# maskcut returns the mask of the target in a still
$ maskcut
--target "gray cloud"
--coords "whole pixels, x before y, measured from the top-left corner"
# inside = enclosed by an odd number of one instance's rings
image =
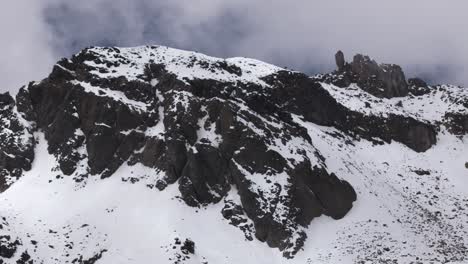
[[[0,92],[9,90],[13,91],[30,80],[43,78],[48,73],[50,66],[55,59],[49,44],[51,35],[48,34],[47,28],[46,24],[42,21],[41,5],[40,1],[28,1],[20,0],[18,1],[2,1],[0,11],[0,61]]]
[[[8,82],[1,80],[2,84],[28,80],[49,69],[51,61],[63,56],[68,56],[86,46],[101,45],[131,46],[149,44],[158,44],[199,51],[216,56],[243,56],[256,58],[309,73],[333,70],[333,53],[341,48],[349,58],[357,52],[369,54],[380,62],[390,62],[402,65],[409,76],[418,75],[435,82],[449,82],[457,84],[468,84],[468,69],[465,65],[468,60],[468,49],[464,47],[468,36],[468,21],[464,17],[468,4],[462,0],[441,1],[431,0],[404,1],[398,0],[389,2],[367,0],[345,1],[332,0],[326,1],[255,1],[239,0],[235,1],[207,0],[192,1],[172,0],[153,1],[149,0],[88,0],[84,1],[40,0],[41,4],[35,5],[29,19],[16,25],[12,25],[10,31],[21,29],[40,32],[41,37],[27,37],[35,34],[24,34],[23,38],[8,38],[12,47],[1,48],[2,58],[16,43],[27,41],[35,45],[19,45],[24,52],[23,58],[37,67],[37,71],[26,73],[31,69],[26,68]],[[43,57],[28,58],[27,54],[39,54]],[[6,74],[10,68],[0,71]]]

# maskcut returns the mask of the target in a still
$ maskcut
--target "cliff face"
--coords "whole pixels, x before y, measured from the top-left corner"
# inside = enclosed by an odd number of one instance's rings
[[[69,60],[59,61],[48,78],[23,90],[24,101],[30,102],[31,115],[48,142],[48,151],[56,157],[62,173],[80,181],[92,175],[98,175],[102,178],[111,177],[124,162],[143,164],[164,175],[149,186],[163,190],[167,185],[178,182],[182,198],[190,207],[216,203],[225,198],[232,185],[238,190],[245,213],[254,222],[256,238],[282,250],[288,258],[293,256],[302,245],[306,235],[298,227],[308,225],[313,218],[325,214],[337,219],[342,218],[351,208],[356,195],[350,184],[328,173],[322,159],[304,128],[294,122],[290,114],[303,114],[278,107],[284,98],[294,101],[299,95],[263,80],[263,76],[256,76],[256,66],[242,67],[245,62],[231,63],[220,60],[178,57],[182,62],[184,70],[198,68],[200,76],[182,79],[168,70],[171,66],[149,59],[154,56],[171,56],[173,51],[160,47],[150,47],[141,50],[138,54],[125,54],[116,49],[88,49]],[[120,69],[132,66],[131,55],[144,61],[133,67],[142,67],[142,72],[132,78],[111,73],[113,67]],[[265,72],[265,79],[275,79],[279,68],[258,62]],[[284,77],[288,79],[298,78],[304,82],[298,89],[304,90],[316,84],[303,75]],[[211,74],[214,78],[200,78],[202,73]],[[299,108],[307,108],[309,104],[303,103]],[[224,79],[215,79],[219,75],[225,75]],[[318,87],[325,98],[326,91]],[[338,108],[336,103],[330,107]]]
[[[224,204],[222,214],[227,221],[241,230],[247,240],[257,239],[279,249],[285,258],[293,258],[303,247],[307,237],[306,229],[318,216],[327,215],[334,219],[344,218],[358,197],[353,186],[329,166],[328,150],[317,146],[310,131],[310,124],[334,130],[335,141],[346,146],[362,141],[382,146],[396,141],[417,153],[423,153],[437,144],[437,134],[442,130],[463,137],[467,132],[466,91],[447,86],[431,87],[414,80],[408,84],[400,67],[393,65],[379,65],[365,56],[357,55],[349,65],[341,52],[336,55],[338,72],[311,77],[246,58],[219,59],[195,53],[154,46],[124,49],[114,48],[89,48],[72,57],[57,62],[48,78],[20,89],[15,101],[8,93],[0,96],[0,148],[1,190],[6,190],[32,166],[36,141],[34,133],[44,134],[48,151],[56,162],[53,172],[57,179],[69,179],[84,189],[89,182],[120,177],[128,184],[142,183],[148,188],[164,192],[176,184],[181,200],[189,207],[206,208],[213,204]],[[420,112],[417,105],[422,100],[428,103],[438,97],[443,98],[434,113]],[[121,175],[120,171],[127,167],[145,167],[144,176]],[[239,201],[231,200],[232,192],[239,196]]]
[[[1,129],[0,136],[0,190],[3,191],[22,175],[23,170],[30,170],[34,157],[34,153],[35,141],[33,137],[34,126],[27,121],[24,116],[25,109],[21,109],[21,103],[15,104],[15,100],[8,94],[0,94],[0,125]],[[21,98],[21,93],[17,96]],[[19,112],[18,110],[23,110],[23,112]]]

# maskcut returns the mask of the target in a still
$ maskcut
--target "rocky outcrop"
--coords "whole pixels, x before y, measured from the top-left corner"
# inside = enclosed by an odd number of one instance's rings
[[[12,240],[11,236],[7,235],[3,236],[0,236],[0,257],[3,258],[12,258],[14,254],[15,254],[17,250],[17,246],[21,244],[20,243],[18,240]]]
[[[431,89],[425,81],[419,78],[411,78],[409,79],[408,80],[408,87],[409,91],[412,95],[419,96],[430,93],[431,91]]]
[[[175,56],[165,47],[143,47],[138,49],[89,48],[69,59],[63,59],[55,65],[51,74],[41,82],[30,84],[19,91],[16,101],[9,95],[0,96],[0,140],[0,166],[4,189],[8,187],[11,177],[19,177],[23,170],[28,170],[34,157],[34,131],[41,131],[47,140],[49,153],[56,157],[60,173],[81,183],[87,177],[112,177],[122,164],[146,166],[153,172],[146,186],[163,190],[170,184],[177,183],[181,198],[188,206],[199,207],[224,201],[234,189],[240,197],[240,202],[224,208],[222,214],[232,224],[241,228],[249,239],[255,238],[281,250],[285,257],[293,257],[303,246],[307,234],[303,231],[317,216],[326,215],[338,220],[348,213],[357,197],[354,187],[327,170],[325,159],[315,147],[303,122],[336,128],[356,140],[363,138],[378,144],[397,141],[418,152],[425,151],[436,143],[436,126],[405,115],[391,114],[385,116],[369,115],[346,107],[338,102],[323,86],[327,82],[344,86],[356,83],[363,89],[376,96],[389,98],[408,94],[408,86],[400,67],[393,65],[379,65],[365,56],[357,55],[351,63],[346,63],[342,51],[336,54],[337,72],[331,75],[313,78],[300,73],[288,71],[256,61],[225,60],[180,52]],[[454,127],[454,131],[466,131],[462,121],[462,127]],[[410,86],[421,85],[415,81]]]
[[[345,71],[346,62],[344,57],[344,53],[340,50],[335,55],[335,59],[336,65],[338,69],[339,72]]]
[[[404,74],[400,66],[392,64],[379,64],[367,56],[359,54],[355,55],[351,63],[344,62],[344,55],[340,50],[336,55],[336,63],[338,67],[338,71],[337,73],[343,76],[343,85],[347,86],[351,83],[356,83],[364,90],[375,96],[389,98],[406,96],[408,93],[408,85]]]
[[[447,113],[445,116],[445,120],[449,130],[451,133],[456,135],[461,136],[468,134],[468,114],[454,113]]]
[[[342,218],[351,208],[357,196],[352,187],[324,169],[323,158],[318,155],[305,129],[294,122],[288,112],[292,107],[278,107],[283,87],[270,87],[252,82],[234,82],[197,78],[182,80],[170,72],[164,64],[147,63],[143,73],[136,80],[123,77],[100,77],[94,73],[106,74],[111,66],[133,63],[120,56],[116,49],[105,50],[120,59],[111,63],[94,50],[88,49],[68,60],[62,60],[54,68],[50,76],[39,83],[33,83],[21,92],[22,98],[17,104],[26,118],[37,124],[38,129],[43,132],[48,142],[48,151],[56,157],[60,168],[64,175],[72,175],[77,182],[96,174],[103,178],[110,177],[125,161],[131,164],[142,163],[164,176],[151,184],[161,190],[177,181],[182,198],[189,206],[200,206],[221,201],[233,186],[238,190],[245,214],[253,223],[253,231],[256,238],[282,250],[287,257],[292,257],[302,246],[306,236],[300,227],[308,225],[314,218],[324,214],[337,219]],[[218,71],[242,77],[243,71],[239,67],[223,62],[210,63],[195,58],[186,68],[199,66],[210,71]],[[15,102],[10,99],[9,104],[13,107]]]
[[[355,135],[371,140],[374,138],[379,138],[386,142],[396,141],[404,144],[416,151],[421,152],[425,151],[436,143],[436,127],[428,123],[422,122],[410,117],[395,115],[390,115],[386,117],[366,115],[360,112],[350,110],[338,103],[320,84],[321,81],[331,81],[324,79],[312,79],[303,74],[287,72],[280,72],[277,74],[268,78],[268,81],[274,86],[278,88],[274,97],[278,105],[284,105],[284,112],[290,112],[304,117],[305,120],[321,125],[332,126]]]
[[[0,191],[3,191],[7,188],[21,176],[24,170],[30,170],[34,157],[35,140],[33,134],[35,128],[34,124],[26,120],[28,115],[17,111],[22,108],[20,103],[17,107],[13,98],[7,93],[3,94],[0,94]],[[19,101],[23,100],[21,91],[18,95]]]
[[[40,83],[29,88],[32,105],[37,117],[37,123],[45,135],[49,143],[49,151],[57,156],[61,169],[67,176],[75,172],[78,161],[87,158],[91,174],[102,174],[102,177],[109,177],[143,142],[143,135],[140,131],[157,122],[158,117],[154,110],[154,105],[144,103],[151,98],[156,98],[149,85],[141,83],[133,83],[123,79],[106,80],[93,78],[86,65],[80,64],[83,55],[74,57],[72,63],[62,62],[55,66],[51,75]],[[141,96],[140,101],[134,105],[125,103],[125,99],[131,101],[136,96]],[[113,95],[122,100],[112,100]],[[86,148],[87,157],[83,152],[82,148]],[[158,103],[154,99],[150,99],[152,103]],[[69,66],[71,70],[64,68]],[[73,70],[73,74],[69,74]]]

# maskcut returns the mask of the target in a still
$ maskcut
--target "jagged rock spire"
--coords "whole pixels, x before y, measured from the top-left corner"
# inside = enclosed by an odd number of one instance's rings
[[[345,60],[343,52],[340,49],[335,55],[335,61],[338,68],[338,71],[343,71],[345,66]]]
[[[346,77],[348,83],[357,83],[361,88],[375,96],[389,98],[406,96],[408,93],[408,86],[405,75],[400,66],[393,64],[379,64],[368,56],[360,54],[355,55],[352,62],[346,67],[347,63],[344,59],[344,52],[338,51],[335,56],[336,63],[338,68],[338,72],[342,74]]]

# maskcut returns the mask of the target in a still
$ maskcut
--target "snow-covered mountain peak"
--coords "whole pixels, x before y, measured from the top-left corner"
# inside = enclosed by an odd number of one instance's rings
[[[431,86],[418,79],[407,79],[398,65],[379,64],[365,56],[355,56],[353,62],[347,63],[342,52],[336,55],[338,71],[312,77],[251,59],[241,58],[220,59],[198,53],[157,46],[131,48],[88,48],[68,59],[60,60],[46,79],[21,88],[14,99],[8,94],[0,95],[0,217],[0,260],[6,263],[393,263],[466,262],[468,225],[466,185],[468,181],[468,112],[467,89],[447,85]]]
[[[91,61],[86,61],[86,64],[97,69],[91,72],[101,78],[109,78],[124,77],[129,80],[141,80],[147,65],[153,63],[167,65],[166,70],[170,73],[174,74],[179,80],[210,79],[225,82],[250,82],[260,84],[266,84],[260,79],[284,69],[261,61],[253,59],[239,57],[224,59],[208,56],[197,52],[181,50],[163,46],[142,46],[131,48],[109,48],[97,47],[84,50],[81,55],[87,55],[91,54],[95,58]]]

